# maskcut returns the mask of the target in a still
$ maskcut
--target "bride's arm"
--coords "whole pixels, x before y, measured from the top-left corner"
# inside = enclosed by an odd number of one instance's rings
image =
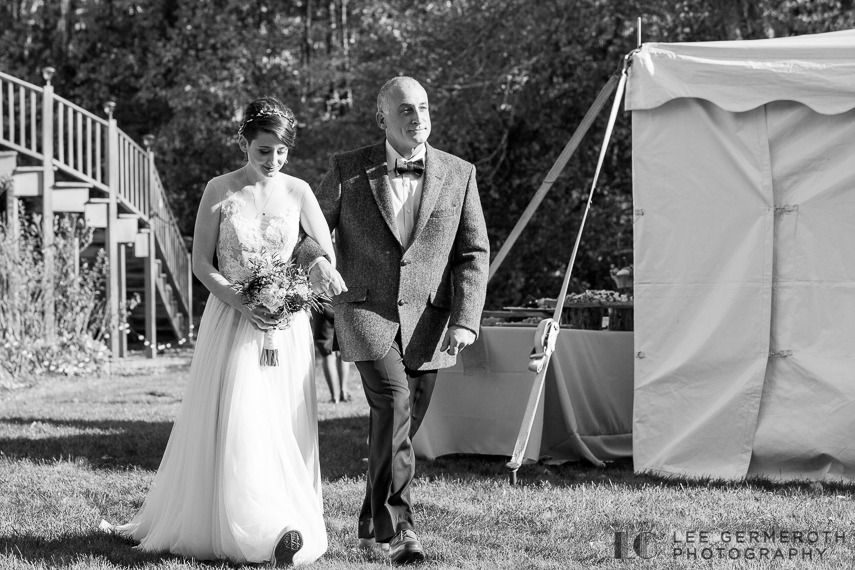
[[[223,301],[238,310],[258,328],[264,330],[276,323],[274,319],[268,318],[269,312],[262,308],[251,310],[243,303],[240,295],[231,288],[231,283],[212,265],[219,235],[220,215],[223,192],[215,187],[209,182],[202,197],[196,219],[192,252],[193,273],[210,292]]]
[[[322,211],[314,194],[306,184],[303,193],[300,217],[301,225],[307,234],[318,243],[327,255],[333,267],[336,265],[335,253],[331,238],[330,231]]]

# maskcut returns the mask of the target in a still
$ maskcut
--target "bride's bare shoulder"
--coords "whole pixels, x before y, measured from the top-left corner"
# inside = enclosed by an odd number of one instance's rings
[[[310,191],[309,184],[303,180],[293,176],[284,173],[280,173],[281,178],[287,189],[294,194],[295,198],[302,198],[305,192]]]
[[[212,194],[211,197],[219,201],[224,199],[241,190],[243,186],[242,169],[223,174],[210,179],[204,192]]]

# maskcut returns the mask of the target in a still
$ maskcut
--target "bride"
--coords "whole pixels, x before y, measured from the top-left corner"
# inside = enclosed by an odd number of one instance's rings
[[[301,312],[276,336],[281,366],[259,366],[264,332],[278,323],[264,307],[249,309],[229,284],[247,275],[247,255],[265,248],[280,252],[281,258],[290,258],[301,227],[321,245],[334,263],[330,233],[314,195],[306,182],[280,172],[295,139],[295,119],[291,110],[274,97],[263,97],[247,105],[239,132],[240,145],[248,160],[243,168],[210,180],[204,192],[196,220],[193,254],[193,272],[211,292],[202,317],[186,391],[155,480],[139,512],[130,523],[112,528],[140,542],[143,550],[164,551],[198,559],[227,559],[237,562],[270,562],[275,565],[311,563],[327,550],[320,482],[313,347],[308,314]],[[219,270],[213,264],[216,252]]]

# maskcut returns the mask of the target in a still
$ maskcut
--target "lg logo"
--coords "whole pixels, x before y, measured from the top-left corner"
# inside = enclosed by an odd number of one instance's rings
[[[658,550],[655,537],[652,532],[645,531],[637,533],[621,531],[614,533],[614,554],[616,559],[631,559],[636,558],[649,559],[658,554]]]

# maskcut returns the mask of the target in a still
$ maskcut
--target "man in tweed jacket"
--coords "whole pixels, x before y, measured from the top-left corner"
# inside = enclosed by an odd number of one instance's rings
[[[327,283],[335,314],[335,329],[343,360],[356,362],[371,411],[367,491],[358,526],[361,546],[377,544],[385,550],[388,542],[394,564],[423,560],[425,554],[417,537],[409,490],[415,467],[411,439],[422,420],[433,389],[437,369],[454,365],[457,353],[476,339],[485,297],[489,260],[488,239],[472,164],[430,146],[427,141],[431,128],[427,93],[413,78],[397,77],[386,83],[378,94],[377,123],[386,132],[385,142],[332,156],[329,169],[316,193],[330,229],[336,231],[337,266],[346,288],[324,260],[312,269],[311,279]]]

